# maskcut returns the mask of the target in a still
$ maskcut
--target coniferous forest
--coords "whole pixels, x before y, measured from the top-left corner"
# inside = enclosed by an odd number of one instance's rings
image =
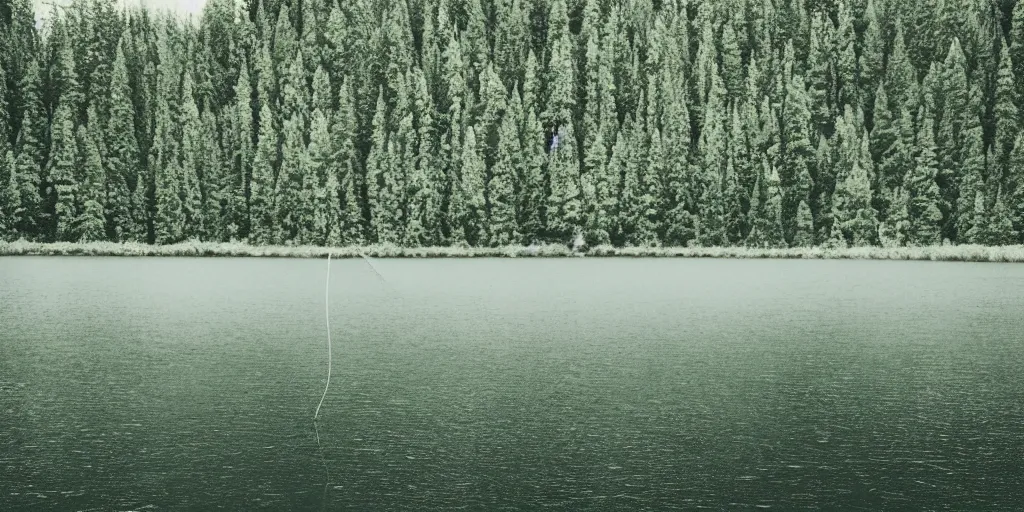
[[[167,244],[190,240],[312,245],[491,246],[584,240],[591,245],[776,247],[970,244],[1004,245],[1024,242],[1024,38],[1024,0],[249,0],[209,0],[201,15],[189,19],[143,10],[120,10],[112,0],[75,0],[38,25],[29,0],[10,0],[0,7],[0,239],[35,241],[127,241]]]

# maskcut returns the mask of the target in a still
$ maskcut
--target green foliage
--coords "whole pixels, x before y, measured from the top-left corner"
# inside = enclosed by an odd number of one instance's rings
[[[518,90],[513,90],[510,100],[511,107],[502,120],[498,138],[498,148],[496,162],[492,169],[490,181],[487,186],[489,209],[488,223],[490,227],[490,246],[498,246],[509,245],[518,242],[521,238],[517,223],[516,200],[515,188],[523,166],[522,158],[523,154],[519,135],[522,113]]]
[[[120,44],[117,49],[110,86],[109,116],[103,130],[105,141],[102,159],[106,175],[106,183],[111,192],[107,196],[106,208],[110,227],[108,231],[116,241],[144,241],[144,228],[133,216],[129,183],[134,182],[137,189],[145,186],[139,144],[136,137],[135,122],[136,117],[132,100],[133,93],[129,79],[124,44]],[[102,122],[94,112],[89,115],[90,123],[98,125]],[[137,205],[141,210],[145,205]],[[93,144],[99,145],[94,139]]]
[[[60,103],[51,128],[51,143],[52,153],[47,166],[47,182],[52,184],[52,193],[55,204],[52,220],[54,233],[50,236],[57,241],[76,241],[77,237],[74,222],[78,215],[77,204],[78,180],[75,172],[79,158],[71,107],[68,103]]]
[[[99,150],[91,134],[83,127],[79,127],[78,138],[81,145],[80,150],[84,159],[82,186],[80,187],[81,207],[80,215],[75,221],[81,242],[91,242],[102,241],[106,239],[106,233],[104,215],[104,184],[105,174]]]
[[[380,242],[413,247],[460,244],[572,243],[581,235],[589,245],[678,246],[886,245],[1021,241],[1024,223],[1024,157],[1018,141],[1024,92],[1024,9],[1021,2],[990,3],[931,0],[897,5],[889,0],[683,1],[565,0],[418,0],[411,2],[259,1],[236,21],[230,0],[212,0],[193,22],[138,12],[120,13],[107,1],[73,0],[38,33],[27,1],[12,3],[11,24],[0,32],[6,49],[0,61],[0,238],[157,242],[246,240],[260,244],[345,245]]]
[[[461,197],[459,201],[462,205],[461,222],[457,221],[467,242],[473,246],[479,246],[486,245],[488,240],[485,188],[486,170],[483,159],[478,148],[476,133],[473,127],[468,127],[466,133],[461,162],[459,189],[452,191],[453,195],[461,193]]]
[[[904,186],[907,190],[909,195],[908,213],[910,218],[909,243],[918,246],[934,245],[941,242],[940,224],[942,217],[939,207],[941,199],[938,185],[936,181],[938,170],[933,133],[933,119],[925,110],[921,116],[924,120],[918,135],[918,139],[916,165],[906,177]]]

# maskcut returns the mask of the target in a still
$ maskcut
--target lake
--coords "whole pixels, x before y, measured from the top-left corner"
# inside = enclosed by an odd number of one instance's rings
[[[333,260],[329,287],[334,372],[315,430],[312,418],[324,388],[328,362],[325,320],[326,260],[150,258],[0,257],[0,506],[2,510],[292,509],[367,510],[744,510],[854,509],[1015,510],[1024,496],[1024,265],[875,261],[623,259],[509,259],[373,260],[385,282],[362,260]]]

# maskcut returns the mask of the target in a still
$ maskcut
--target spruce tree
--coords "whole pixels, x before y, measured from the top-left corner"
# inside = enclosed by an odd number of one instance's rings
[[[156,183],[156,217],[154,222],[156,231],[156,244],[172,244],[182,241],[184,234],[184,214],[181,196],[182,181],[181,176],[182,172],[179,164],[174,158],[157,168]]]
[[[909,199],[907,191],[901,186],[892,193],[886,218],[881,225],[879,231],[880,244],[884,247],[901,247],[908,243],[910,234]]]
[[[964,169],[958,174],[957,190],[956,217],[954,221],[954,226],[957,236],[956,240],[960,243],[980,243],[977,229],[982,229],[983,225],[977,226],[976,222],[980,219],[984,219],[984,191],[985,155],[983,131],[979,121],[974,126],[967,130],[964,135],[965,158]],[[979,196],[982,202],[978,204]]]
[[[490,227],[490,245],[495,246],[507,245],[520,242],[522,236],[518,228],[516,205],[516,195],[517,181],[522,169],[522,152],[519,130],[521,125],[522,109],[519,98],[518,88],[514,88],[509,101],[510,106],[508,114],[503,117],[499,134],[497,158],[487,186],[489,209],[488,223]]]
[[[278,223],[275,213],[275,168],[277,164],[277,132],[273,123],[273,114],[269,105],[264,102],[260,111],[259,137],[253,160],[249,202],[251,226],[249,237],[251,244],[266,245],[279,243]]]
[[[18,186],[17,177],[14,172],[15,164],[13,151],[7,151],[0,160],[0,240],[11,241],[17,237],[17,232],[15,224],[16,220],[15,214],[20,205],[20,196]]]
[[[62,102],[58,108],[51,129],[51,154],[46,171],[48,183],[52,184],[54,209],[51,219],[53,231],[49,238],[58,241],[75,241],[77,237],[74,224],[79,212],[77,206],[79,200],[76,196],[79,188],[76,173],[77,164],[79,160],[72,108],[68,102]]]
[[[372,144],[366,165],[367,200],[370,212],[370,227],[372,234],[372,240],[380,243],[393,242],[395,238],[391,231],[391,223],[390,218],[397,212],[389,211],[387,205],[390,201],[388,196],[389,192],[384,185],[384,175],[391,172],[388,156],[388,135],[386,122],[387,114],[387,108],[384,101],[383,88],[378,91],[377,104],[373,120],[373,131]]]
[[[644,246],[650,239],[653,233],[651,226],[647,225],[642,199],[642,192],[640,180],[640,168],[641,164],[635,156],[638,129],[631,116],[623,127],[623,131],[619,135],[619,141],[613,149],[612,165],[620,169],[622,179],[617,208],[618,215],[617,226],[622,238],[622,243],[626,246]]]
[[[104,203],[105,189],[104,184],[105,174],[99,150],[89,131],[84,127],[79,127],[78,134],[78,140],[82,142],[81,152],[84,159],[83,179],[79,190],[81,197],[82,208],[76,222],[77,230],[82,242],[106,241],[106,233],[104,215]]]
[[[838,0],[838,29],[836,35],[837,46],[836,83],[837,88],[836,105],[846,105],[861,106],[861,101],[857,87],[857,61],[855,45],[857,41],[854,26],[854,16],[849,2],[845,0]]]
[[[207,228],[207,219],[203,217],[201,184],[203,159],[212,157],[203,153],[203,131],[198,109],[194,99],[191,73],[186,72],[181,93],[182,100],[178,122],[181,132],[181,146],[179,165],[179,191],[182,213],[182,236],[186,239],[201,239]]]
[[[1016,102],[1016,79],[1013,71],[1013,67],[1005,39],[1000,40],[1000,58],[995,90],[995,103],[993,112],[996,130],[994,144],[997,162],[996,185],[1005,185],[1010,169],[1010,155],[1020,126],[1019,119],[1019,112]]]
[[[442,239],[442,193],[441,186],[444,176],[438,156],[438,139],[434,113],[435,109],[427,87],[426,76],[417,68],[413,74],[413,108],[417,126],[416,130],[417,144],[414,165],[408,187],[409,211],[406,239],[418,245],[438,245]],[[408,227],[414,224],[419,227],[413,230]]]
[[[810,162],[813,157],[811,142],[811,122],[812,118],[802,77],[795,74],[786,87],[786,93],[782,115],[782,168],[784,172],[781,177],[785,197],[782,207],[783,225],[788,238],[792,238],[796,228],[795,223],[799,202],[809,200],[813,184],[810,173]]]
[[[339,174],[336,178],[339,182],[341,196],[342,212],[340,221],[341,239],[339,243],[358,245],[365,242],[364,234],[363,203],[360,189],[363,182],[355,140],[358,128],[352,87],[349,80],[345,80],[339,88],[337,109],[332,130],[332,154],[333,166]]]
[[[1013,227],[1012,231],[1017,235],[1020,242],[1024,243],[1024,134],[1018,134],[1011,154],[1006,187],[1004,197],[1004,205],[1008,211],[1007,215],[1011,219]]]
[[[254,152],[253,143],[254,139],[253,92],[247,61],[243,55],[239,65],[240,71],[234,90],[234,104],[229,114],[231,135],[231,147],[228,155],[230,163],[230,192],[227,200],[231,225],[230,231],[240,237],[247,237],[250,229],[249,202],[252,163]]]
[[[14,210],[14,225],[16,237],[34,240],[39,238],[42,218],[41,175],[45,141],[44,137],[46,121],[41,95],[40,69],[38,63],[33,59],[28,62],[24,77],[20,84],[22,103],[21,107],[22,119],[15,149],[16,157],[12,172],[18,193],[11,195],[18,198],[18,205]]]
[[[863,105],[872,111],[873,116],[878,114],[874,111],[877,107],[875,93],[881,85],[881,81],[884,71],[886,38],[875,0],[868,0],[863,15],[863,22],[866,26],[863,35],[863,42],[858,64],[859,74],[859,90],[863,98]]]
[[[746,215],[743,209],[745,203],[749,203],[749,196],[740,183],[738,175],[734,165],[732,155],[728,160],[723,183],[723,208],[726,238],[729,245],[739,245],[744,240],[747,233],[746,224]]]
[[[871,195],[870,182],[867,171],[861,159],[853,160],[853,167],[844,176],[844,180],[841,184],[837,184],[835,194],[833,198],[833,215],[832,238],[842,246],[850,245],[857,246],[866,246],[871,245],[876,241],[878,230],[877,214],[871,203]]]
[[[1018,1],[1014,6],[1011,19],[1010,44],[1009,50],[1015,77],[1024,77],[1024,3]],[[1016,84],[1016,98],[1024,98],[1024,82]]]
[[[132,94],[125,53],[125,45],[121,44],[117,48],[110,85],[109,115],[103,130],[106,142],[103,146],[107,152],[102,156],[108,190],[106,209],[110,228],[109,233],[118,242],[132,241],[141,242],[145,241],[145,228],[132,213],[134,207],[141,211],[145,210],[145,205],[132,205],[129,185],[134,182],[136,188],[146,187],[135,129],[135,113],[132,102]],[[101,123],[97,116],[90,115],[90,123]],[[91,141],[98,146],[98,141]]]
[[[8,88],[7,84],[8,76],[4,64],[4,59],[0,58],[0,162],[6,157],[6,153],[10,150],[10,144],[12,132],[11,121],[11,109],[8,100]],[[0,189],[5,185],[7,176],[0,176]],[[10,172],[6,168],[5,172]],[[6,164],[0,163],[1,166]]]
[[[1002,188],[999,188],[988,219],[986,244],[996,246],[1012,245],[1018,243],[1018,238],[1014,229],[1012,215],[1006,204]]]
[[[519,224],[524,243],[533,243],[541,240],[544,234],[544,210],[546,195],[546,182],[545,165],[546,161],[544,132],[539,119],[527,102],[524,88],[524,109],[526,113],[526,117],[522,130],[523,167],[520,187],[517,202],[519,206]]]
[[[485,194],[486,167],[478,149],[476,133],[474,127],[467,127],[461,162],[460,177],[461,188],[452,192],[453,196],[461,191],[461,197],[459,201],[463,210],[459,224],[463,231],[466,241],[473,246],[482,246],[488,243],[487,216]]]
[[[941,242],[940,224],[942,217],[939,205],[941,200],[940,193],[936,180],[938,169],[933,131],[933,119],[929,111],[923,109],[920,116],[923,120],[918,136],[916,165],[906,177],[904,186],[908,192],[908,210],[910,222],[908,243],[919,246],[936,245]]]
[[[794,247],[810,247],[814,245],[814,230],[812,213],[809,206],[806,201],[801,201],[798,206],[797,212],[796,231],[791,245]]]
[[[340,185],[337,178],[337,173],[333,171],[332,143],[327,116],[317,107],[312,114],[309,143],[306,150],[309,168],[303,176],[302,187],[302,197],[308,204],[309,217],[300,225],[299,241],[305,244],[322,245],[335,245],[340,242],[341,236],[340,207]]]
[[[547,166],[550,182],[550,190],[545,203],[547,239],[552,242],[568,242],[583,226],[583,207],[581,195],[579,162],[575,136],[571,120],[567,120],[558,133],[558,146],[549,152]]]

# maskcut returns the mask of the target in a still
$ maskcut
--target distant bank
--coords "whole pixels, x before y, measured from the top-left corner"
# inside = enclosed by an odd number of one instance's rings
[[[255,246],[238,243],[207,243],[197,242],[168,245],[124,244],[106,242],[86,243],[39,243],[19,241],[15,242],[0,242],[0,256],[104,256],[263,257],[318,258],[331,254],[333,258],[357,257],[361,255],[380,258],[461,258],[484,257],[638,257],[820,259],[920,260],[980,262],[1024,262],[1024,245],[991,247],[976,245],[885,248],[880,247],[763,249],[739,247],[713,247],[707,248],[689,247],[621,248],[601,246],[575,252],[565,245],[511,246],[492,248],[448,247],[430,247],[412,248],[389,245],[373,245],[361,247],[269,246]]]

